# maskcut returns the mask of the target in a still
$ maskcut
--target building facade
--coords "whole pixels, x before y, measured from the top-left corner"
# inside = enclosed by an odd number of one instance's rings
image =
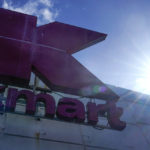
[[[120,96],[119,100],[116,105],[122,107],[124,111],[120,119],[124,121],[128,124],[125,129],[121,131],[114,130],[109,127],[107,122],[107,118],[99,116],[98,127],[84,124],[81,124],[59,120],[55,117],[54,119],[48,119],[43,117],[44,111],[44,106],[39,104],[36,116],[29,116],[24,114],[25,110],[25,103],[21,100],[17,102],[17,105],[14,113],[1,112],[0,119],[0,150],[27,150],[43,150],[47,149],[54,150],[109,150],[149,150],[150,146],[149,141],[150,143],[150,123],[150,96],[132,91],[108,85],[110,87]],[[89,101],[93,101],[98,104],[105,102],[97,99],[77,98],[80,100],[85,104]],[[61,97],[61,93],[49,93],[55,98],[56,104]],[[67,96],[76,98],[76,96],[70,95],[64,95]],[[1,99],[1,100],[5,101],[5,94]]]

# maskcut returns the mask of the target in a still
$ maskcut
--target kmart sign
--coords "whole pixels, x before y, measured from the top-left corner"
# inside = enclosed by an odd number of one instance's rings
[[[20,90],[20,91],[14,88],[9,88],[8,90],[8,94],[5,107],[4,106],[1,101],[0,104],[1,111],[3,108],[7,112],[14,112],[15,110],[16,105],[18,98],[22,98],[26,99],[26,114],[30,115],[34,115],[36,111],[36,103],[40,101],[44,103],[45,105],[45,117],[50,118],[54,118],[56,112],[57,117],[62,120],[71,121],[75,121],[79,123],[80,123],[84,122],[85,118],[85,107],[83,103],[77,99],[65,97],[60,99],[58,103],[57,108],[56,106],[54,97],[48,94],[41,93],[39,94],[35,94],[31,91],[27,90]],[[107,116],[108,122],[111,128],[118,130],[123,130],[126,126],[125,122],[121,121],[119,119],[123,112],[122,108],[118,107],[116,107],[115,101],[110,101],[112,102],[108,102],[105,104],[100,104],[96,105],[96,103],[88,102],[86,106],[87,108],[87,116],[88,124],[95,125],[96,125],[99,120],[98,121],[98,116],[107,113]],[[1,93],[5,91],[5,87],[0,87],[0,91]]]
[[[55,22],[40,26],[37,26],[37,17],[12,11],[0,8],[0,82],[4,85],[11,85],[26,88],[29,86],[31,72],[33,72],[53,91],[76,95],[84,97],[106,100],[106,104],[101,104],[97,105],[94,103],[89,102],[86,106],[88,115],[87,119],[89,124],[96,124],[98,121],[98,113],[103,114],[107,112],[108,121],[111,127],[118,130],[121,130],[125,128],[125,123],[119,119],[123,111],[122,109],[116,107],[116,103],[119,99],[119,96],[115,93],[101,81],[97,78],[74,58],[72,54],[101,41],[105,40],[106,34],[97,32],[82,28],[58,22]],[[36,101],[44,101],[46,108],[45,117],[54,117],[55,112],[58,118],[71,121],[75,120],[78,122],[84,122],[85,118],[85,109],[83,103],[77,99],[69,98],[61,98],[56,109],[54,98],[50,95],[41,93],[36,95],[31,91],[27,90],[23,90],[19,91],[13,88],[9,88],[5,109],[5,111],[14,111],[16,106],[16,102],[19,97],[25,97],[27,105],[26,110],[26,114],[34,114],[36,109]],[[93,90],[96,87],[104,87],[103,89]],[[0,88],[4,90],[4,87]],[[3,106],[1,102],[1,107]]]

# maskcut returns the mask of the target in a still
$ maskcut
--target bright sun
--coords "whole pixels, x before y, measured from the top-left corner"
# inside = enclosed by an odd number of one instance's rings
[[[150,62],[148,67],[148,64],[143,66],[141,75],[136,79],[136,89],[140,90],[142,93],[150,94]]]

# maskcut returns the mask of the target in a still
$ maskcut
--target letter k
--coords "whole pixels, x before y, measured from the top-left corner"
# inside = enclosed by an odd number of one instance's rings
[[[96,43],[102,41],[106,38],[106,34],[96,32],[66,24],[55,22],[40,26],[36,26],[37,17],[7,10],[1,8],[0,11],[0,73],[0,83],[18,86],[22,87],[26,87],[29,85],[30,77],[32,71],[52,90],[61,92],[71,94],[96,98],[107,100],[118,100],[118,96],[102,82],[98,79],[81,64],[70,54],[72,54]],[[95,86],[98,89],[95,93]]]

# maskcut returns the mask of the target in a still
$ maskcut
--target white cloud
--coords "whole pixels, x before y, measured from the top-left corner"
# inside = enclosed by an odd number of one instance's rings
[[[48,20],[51,20],[52,19],[52,15],[50,11],[48,9],[44,9],[42,10],[43,14],[43,17]]]
[[[2,7],[8,9],[8,7],[9,7],[7,2],[4,0],[4,3],[3,1]]]
[[[48,6],[48,7],[52,7],[53,5],[51,1],[49,0],[40,0],[40,2]]]
[[[23,13],[37,16],[38,18],[38,25],[44,24],[55,21],[55,20],[58,15],[58,11],[55,9],[54,8],[52,1],[53,0],[35,0],[37,1],[31,0],[27,1],[26,3],[20,6],[17,6],[17,5],[13,3],[13,0],[9,0],[9,3],[8,0],[4,0],[3,3],[2,7],[6,9],[12,10]]]

